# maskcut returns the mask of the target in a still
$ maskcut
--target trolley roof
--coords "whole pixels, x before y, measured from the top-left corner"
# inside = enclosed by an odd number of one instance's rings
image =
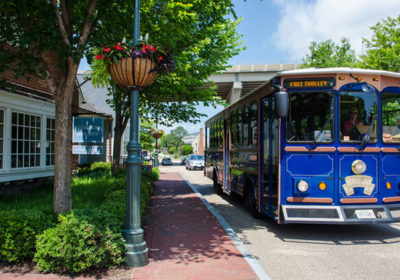
[[[380,75],[398,78],[400,78],[400,73],[381,70],[364,69],[344,67],[339,67],[335,68],[309,68],[293,70],[279,72],[281,76],[296,75],[300,75],[323,74],[336,73],[353,74],[361,74]]]

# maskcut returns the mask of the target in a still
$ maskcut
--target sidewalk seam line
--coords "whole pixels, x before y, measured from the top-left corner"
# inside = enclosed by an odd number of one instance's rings
[[[231,227],[217,210],[211,205],[208,202],[202,195],[190,182],[183,174],[184,173],[178,172],[186,182],[208,209],[217,219],[220,224],[231,239],[244,258],[250,266],[254,272],[260,280],[270,280],[272,279],[262,267],[254,256],[249,252],[247,248],[236,234],[232,227]]]

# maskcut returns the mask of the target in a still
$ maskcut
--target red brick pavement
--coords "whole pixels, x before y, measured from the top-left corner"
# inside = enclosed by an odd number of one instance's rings
[[[145,231],[145,238],[149,251],[150,262],[148,266],[133,269],[132,279],[159,279],[170,280],[188,279],[192,280],[201,279],[257,279],[255,274],[215,217],[206,207],[178,173],[161,173],[160,180],[155,187],[155,191],[144,227]]]

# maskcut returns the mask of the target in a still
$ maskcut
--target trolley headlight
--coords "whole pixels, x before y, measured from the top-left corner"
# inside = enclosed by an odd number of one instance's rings
[[[300,182],[299,180],[296,186],[299,192],[305,192],[307,191],[309,187],[308,183],[304,180],[300,180]]]
[[[352,171],[356,174],[361,174],[365,172],[366,170],[366,164],[361,160],[355,160],[352,164]]]

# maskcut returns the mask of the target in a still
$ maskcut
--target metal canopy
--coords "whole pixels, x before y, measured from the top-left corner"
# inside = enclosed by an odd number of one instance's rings
[[[299,69],[301,65],[297,64],[266,64],[262,65],[236,65],[226,69],[226,70],[210,76],[209,80],[215,83],[217,87],[217,92],[219,97],[227,102],[233,103],[246,95],[264,83],[269,80],[279,72],[290,70]]]

